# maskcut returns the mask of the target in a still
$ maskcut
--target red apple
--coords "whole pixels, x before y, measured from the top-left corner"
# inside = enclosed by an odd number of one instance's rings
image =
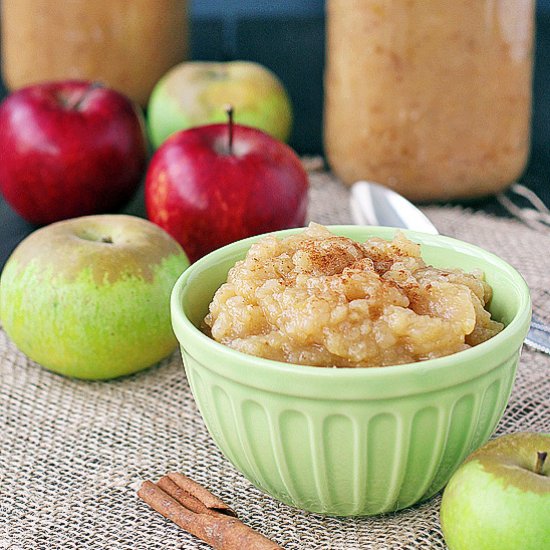
[[[111,211],[126,203],[138,186],[146,164],[147,152],[142,116],[130,100],[116,91],[85,81],[64,81],[34,85],[15,92],[0,105],[0,190],[9,204],[26,220],[36,224],[42,224],[82,215]]]
[[[305,221],[307,202],[308,179],[299,159],[291,148],[257,129],[233,124],[216,124],[197,127],[178,132],[164,142],[153,156],[146,177],[145,195],[148,218],[163,228],[180,243],[192,261],[221,246],[246,237],[285,228],[302,226]]]

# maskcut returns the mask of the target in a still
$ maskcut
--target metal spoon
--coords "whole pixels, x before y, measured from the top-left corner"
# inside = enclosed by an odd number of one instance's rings
[[[359,225],[375,225],[396,227],[415,230],[438,235],[438,230],[424,214],[414,205],[402,196],[390,189],[376,183],[364,181],[354,183],[351,189],[350,205],[355,223]],[[550,327],[533,315],[530,328],[525,343],[532,348],[550,355]]]

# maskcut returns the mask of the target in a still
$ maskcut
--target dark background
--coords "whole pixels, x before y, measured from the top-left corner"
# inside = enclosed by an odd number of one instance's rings
[[[322,124],[324,49],[324,0],[195,0],[190,2],[191,28],[191,58],[199,60],[220,60],[243,59],[256,61],[272,69],[281,79],[289,92],[294,106],[295,120],[291,144],[300,154],[322,154]],[[535,65],[533,88],[534,93],[532,135],[532,151],[528,166],[520,181],[535,191],[550,207],[550,88],[548,84],[550,72],[550,0],[539,0],[537,4]],[[0,268],[17,243],[34,228],[14,213],[0,197]],[[500,215],[506,214],[494,199],[489,198],[468,205]],[[129,208],[132,213],[143,214],[139,196]],[[0,98],[6,91],[0,86]]]

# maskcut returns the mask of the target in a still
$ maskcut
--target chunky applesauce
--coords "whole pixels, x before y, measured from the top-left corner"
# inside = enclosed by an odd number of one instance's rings
[[[252,246],[244,260],[238,262],[229,272],[227,281],[216,292],[205,320],[205,330],[217,341],[242,352],[266,358],[299,364],[329,367],[373,367],[415,362],[452,354],[483,342],[502,330],[503,325],[492,319],[486,308],[493,292],[480,273],[467,273],[457,269],[441,269],[426,265],[421,256],[420,246],[398,232],[392,242],[373,237],[362,243],[335,235],[322,226],[312,223],[304,232],[280,240],[273,236],[267,236]]]

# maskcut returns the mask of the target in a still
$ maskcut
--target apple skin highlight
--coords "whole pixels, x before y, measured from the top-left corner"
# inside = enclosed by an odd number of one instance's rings
[[[441,505],[441,527],[449,550],[539,550],[550,548],[550,463],[546,462],[541,473],[534,472],[538,452],[550,452],[550,434],[518,433],[504,436],[491,441],[470,456],[454,474],[444,492]]]
[[[53,371],[68,376],[86,379],[106,379],[134,373],[156,363],[173,351],[176,345],[170,322],[169,297],[173,284],[189,263],[181,248],[165,233],[145,220],[124,216],[92,216],[54,224],[35,232],[20,244],[6,264],[0,283],[0,316],[4,329],[20,350],[33,360]],[[97,239],[82,233],[89,229],[86,220],[109,217],[110,235],[117,231],[112,241]],[[70,222],[80,222],[80,229],[74,231],[74,224],[67,226]]]
[[[129,200],[139,186],[147,161],[147,149],[143,117],[134,104],[120,93],[91,82],[67,80],[34,85],[14,92],[0,104],[0,190],[11,207],[28,222],[40,225],[74,217],[115,211]]]
[[[249,236],[305,225],[308,191],[308,177],[298,157],[290,147],[258,129],[239,125],[216,124],[180,131],[167,139],[152,157],[146,176],[145,199],[148,218],[165,230],[178,241],[193,262],[214,249]],[[228,146],[232,134],[232,148]]]

